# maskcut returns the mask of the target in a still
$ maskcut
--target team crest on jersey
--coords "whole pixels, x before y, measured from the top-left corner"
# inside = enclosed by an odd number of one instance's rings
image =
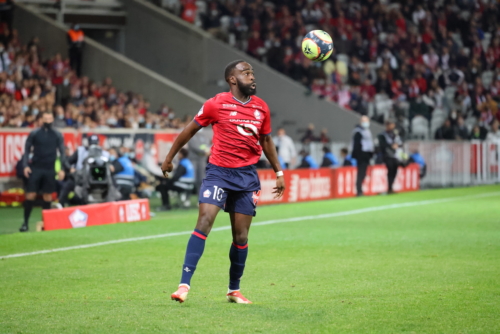
[[[257,190],[259,191],[254,191],[252,197],[254,204],[254,206],[256,206],[259,199],[260,198],[261,190]]]
[[[201,116],[203,114],[203,110],[204,106],[202,106],[198,113],[198,116]]]
[[[257,110],[255,110],[254,115],[256,119],[260,119],[261,117],[261,113]]]
[[[203,194],[204,199],[205,198],[209,198],[211,194],[211,191],[207,189]]]

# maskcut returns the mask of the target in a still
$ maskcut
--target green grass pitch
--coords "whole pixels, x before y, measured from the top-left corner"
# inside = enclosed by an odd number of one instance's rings
[[[198,266],[187,302],[181,305],[170,300],[170,293],[177,288],[188,235],[182,235],[0,260],[0,333],[359,333],[500,333],[500,186],[424,191],[405,194],[260,207],[255,222],[348,211],[344,215],[253,226],[250,234],[247,266],[242,282],[242,291],[254,305],[233,305],[226,301],[229,265],[228,255],[231,239],[229,230],[214,231],[208,237],[204,255]],[[0,235],[0,256],[127,238],[193,230],[197,210],[161,213],[148,222],[108,225],[81,229],[25,234],[16,233]],[[0,227],[4,234],[18,227],[22,214],[21,209],[0,209]],[[227,214],[220,213],[214,227],[229,225]],[[426,201],[415,206],[402,204]],[[358,209],[383,207],[363,212]]]

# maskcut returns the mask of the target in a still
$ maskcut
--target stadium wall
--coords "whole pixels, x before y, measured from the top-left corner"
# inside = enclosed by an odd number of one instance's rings
[[[179,115],[193,113],[199,109],[205,99],[189,90],[143,66],[134,62],[87,37],[84,52],[82,70],[83,74],[94,80],[101,80],[107,77],[111,77],[115,86],[119,89],[125,91],[133,91],[144,95],[151,103],[153,110],[157,109],[162,103],[166,103],[177,111]],[[33,36],[40,37],[44,58],[50,57],[58,53],[67,56],[68,52],[66,37],[67,28],[51,19],[17,2],[14,17],[14,26],[19,32],[20,41],[26,45]]]
[[[273,118],[273,128],[283,126],[293,138],[298,139],[300,135],[297,130],[306,128],[309,123],[315,124],[318,129],[327,128],[330,136],[333,140],[344,141],[351,136],[351,130],[360,118],[356,113],[343,109],[333,103],[322,100],[313,95],[307,96],[303,86],[243,53],[222,42],[211,37],[211,35],[156,6],[143,0],[123,0],[129,14],[125,31],[125,55],[130,58],[206,98],[210,97],[217,93],[227,90],[222,74],[225,66],[232,60],[241,59],[251,62],[257,74],[258,93],[270,106]],[[383,131],[382,126],[374,124],[372,130],[377,133]]]

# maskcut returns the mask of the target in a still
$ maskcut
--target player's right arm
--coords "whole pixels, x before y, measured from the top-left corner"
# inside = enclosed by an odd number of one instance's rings
[[[180,150],[181,148],[185,146],[190,139],[203,127],[193,120],[188,124],[175,140],[163,163],[162,164],[161,169],[165,177],[167,177],[169,173],[173,170],[173,166],[172,162],[174,158]]]
[[[173,166],[172,162],[174,158],[182,147],[184,147],[187,143],[200,129],[216,122],[218,117],[217,109],[214,104],[213,99],[209,99],[211,100],[206,101],[198,113],[195,117],[186,127],[179,135],[174,142],[161,167],[163,175],[166,177],[173,170]]]
[[[25,143],[25,152],[23,156],[24,176],[28,179],[31,173],[31,170],[29,166],[29,155],[31,151],[31,149],[33,145],[33,137],[37,130],[30,132]]]

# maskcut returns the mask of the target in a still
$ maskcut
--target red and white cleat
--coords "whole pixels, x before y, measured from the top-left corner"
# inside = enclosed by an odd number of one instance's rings
[[[229,302],[235,303],[248,304],[252,304],[252,302],[244,297],[240,292],[239,290],[235,291],[234,291],[227,293],[227,298]]]
[[[189,290],[189,286],[185,285],[181,285],[177,288],[179,289],[171,295],[171,299],[179,302],[182,303],[187,299],[187,297]]]

